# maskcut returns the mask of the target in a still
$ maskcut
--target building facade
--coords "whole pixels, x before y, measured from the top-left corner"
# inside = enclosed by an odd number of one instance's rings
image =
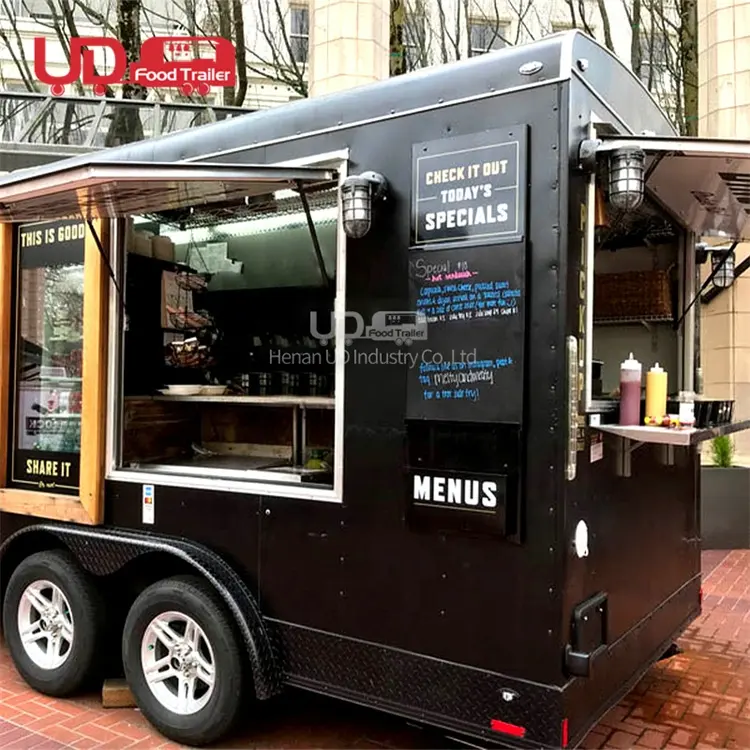
[[[677,7],[669,1],[654,7],[636,23],[633,0],[604,0],[603,7],[595,0],[276,0],[245,1],[243,20],[247,65],[247,86],[240,106],[256,109],[275,106],[306,95],[316,96],[386,78],[395,71],[408,71],[488,52],[576,26],[603,42],[609,40],[617,55],[630,64],[633,50],[638,47],[637,73],[668,112],[674,108]],[[706,137],[750,138],[750,0],[698,0],[699,94],[699,133]],[[71,29],[54,11],[62,3],[72,2],[74,28],[79,36],[115,35],[112,5],[100,0],[4,0],[0,7],[0,88],[11,90],[46,89],[34,80],[34,38],[42,35],[48,39],[46,67],[52,73],[68,70],[67,56],[58,39]],[[750,278],[739,277],[731,288],[703,307],[702,363],[704,392],[711,397],[736,399],[737,416],[750,417]],[[141,36],[174,35],[207,36],[238,25],[220,15],[229,4],[209,0],[145,0],[141,23]],[[735,442],[739,455],[750,459],[750,434],[740,433]],[[150,91],[149,96],[180,101],[186,98],[179,91]],[[391,12],[398,12],[402,23],[401,38],[392,39]],[[223,95],[219,89],[208,96],[210,102],[221,105]],[[99,50],[96,64],[104,68],[112,62]],[[738,263],[750,254],[750,249],[741,246],[737,254]],[[16,129],[23,124],[21,116],[7,119]],[[634,26],[640,29],[637,43],[632,37]],[[149,123],[144,123],[144,137],[149,137]]]

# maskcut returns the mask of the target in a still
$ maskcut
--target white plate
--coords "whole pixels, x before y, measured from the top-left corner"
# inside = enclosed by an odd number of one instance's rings
[[[199,395],[201,392],[201,386],[195,385],[173,385],[162,391],[163,395],[181,396],[186,396]]]
[[[207,385],[201,387],[201,395],[212,396],[220,396],[225,394],[226,390],[226,386],[216,385]]]

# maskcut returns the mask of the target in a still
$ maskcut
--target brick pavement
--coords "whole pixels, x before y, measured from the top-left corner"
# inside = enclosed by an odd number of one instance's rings
[[[584,741],[583,748],[713,748],[750,749],[750,551],[708,552],[703,553],[704,589],[704,613],[680,641],[685,652],[653,667],[628,697],[613,709]],[[135,709],[102,709],[98,695],[71,701],[51,700],[29,690],[15,672],[5,650],[0,650],[0,747],[27,750],[55,750],[59,748],[162,748],[177,747],[157,735]],[[264,708],[263,715],[248,720],[246,728],[224,748],[433,748],[441,745],[434,735],[406,726],[401,721],[368,710],[317,697],[295,694]]]

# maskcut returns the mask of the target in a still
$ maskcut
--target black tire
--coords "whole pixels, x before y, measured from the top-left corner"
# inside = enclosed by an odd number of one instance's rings
[[[239,642],[234,624],[223,603],[212,587],[200,577],[178,576],[157,582],[143,591],[134,602],[126,618],[122,643],[123,665],[127,682],[140,709],[150,722],[167,738],[177,743],[199,747],[222,739],[235,727],[246,696],[246,679],[245,656]],[[177,612],[191,618],[200,626],[213,651],[215,670],[215,681],[213,691],[205,705],[192,714],[181,714],[166,707],[155,695],[147,683],[141,659],[142,642],[153,619],[164,612]]]
[[[86,689],[100,674],[101,658],[105,627],[105,607],[103,599],[92,577],[82,570],[69,552],[58,550],[50,550],[36,553],[23,560],[14,571],[9,581],[3,603],[3,631],[14,665],[25,681],[34,689],[48,696],[67,697]],[[31,584],[45,580],[58,587],[67,600],[73,623],[72,643],[67,648],[65,661],[55,668],[45,668],[35,663],[22,643],[18,619],[24,593]],[[51,643],[50,639],[40,638],[49,649]]]

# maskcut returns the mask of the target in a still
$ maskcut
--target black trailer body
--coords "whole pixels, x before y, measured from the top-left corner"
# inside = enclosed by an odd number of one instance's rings
[[[581,161],[581,143],[603,132],[628,137],[647,131],[674,139],[673,127],[637,79],[609,53],[581,33],[573,32],[478,58],[37,169],[0,181],[0,199],[8,221],[19,221],[10,193],[59,170],[109,168],[113,165],[290,165],[335,169],[339,177],[372,170],[386,177],[389,191],[364,238],[345,240],[344,266],[337,269],[338,309],[370,321],[378,312],[424,309],[439,322],[408,350],[462,360],[458,350],[473,351],[480,363],[469,380],[434,377],[434,370],[376,362],[384,345],[372,338],[355,338],[336,364],[338,436],[334,488],[216,480],[128,469],[116,463],[122,341],[110,339],[104,517],[97,527],[5,509],[0,518],[3,588],[18,564],[34,552],[61,545],[89,572],[118,581],[144,581],[193,569],[213,584],[236,622],[251,665],[257,697],[270,698],[285,683],[374,707],[486,743],[523,747],[573,747],[700,613],[699,455],[694,445],[673,450],[666,466],[656,444],[633,449],[623,435],[604,433],[603,460],[595,460],[607,411],[587,403],[588,269],[592,211],[591,173]],[[463,320],[439,308],[483,291],[502,292],[501,315],[465,303]],[[685,225],[680,242],[692,248],[692,229]],[[681,353],[686,383],[694,374]],[[147,493],[154,519],[145,520]]]

